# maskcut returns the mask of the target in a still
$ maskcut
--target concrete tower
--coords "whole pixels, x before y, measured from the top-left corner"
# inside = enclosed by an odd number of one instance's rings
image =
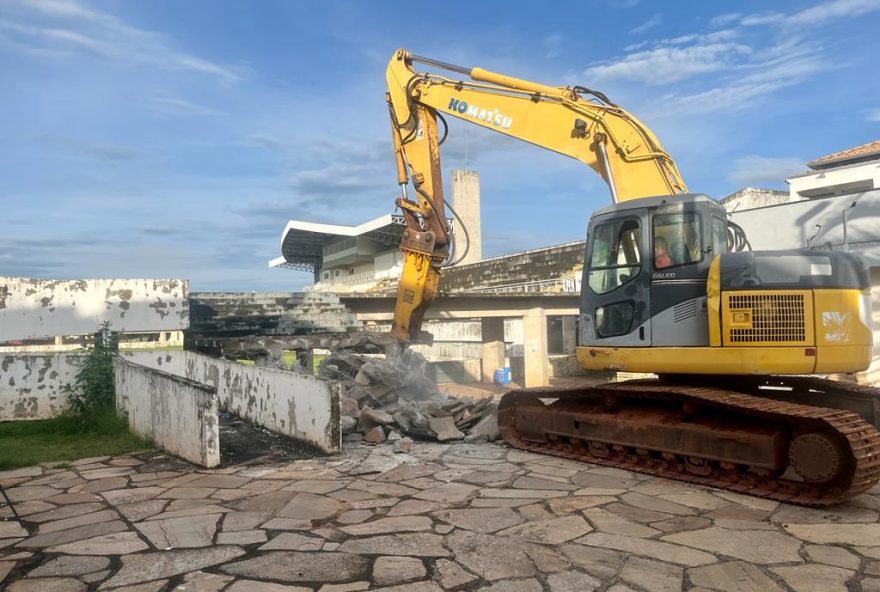
[[[452,204],[468,231],[470,242],[467,256],[462,260],[461,264],[473,263],[482,259],[480,201],[479,172],[467,170],[452,170]],[[464,234],[455,222],[455,236],[456,258],[460,257],[465,247]]]

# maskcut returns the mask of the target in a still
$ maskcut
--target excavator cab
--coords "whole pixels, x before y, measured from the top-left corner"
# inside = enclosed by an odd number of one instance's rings
[[[714,257],[728,250],[726,213],[721,205],[703,194],[683,194],[636,199],[599,210],[591,218],[587,235],[580,321],[582,345],[633,347],[670,346],[709,346],[709,335],[707,309],[707,278]]]
[[[837,251],[764,251],[728,252],[728,224],[723,206],[703,194],[686,194],[635,199],[597,211],[590,220],[583,271],[578,358],[585,369],[652,373],[672,375],[784,375],[857,372],[869,366],[872,354],[870,289],[866,264],[858,255]]]

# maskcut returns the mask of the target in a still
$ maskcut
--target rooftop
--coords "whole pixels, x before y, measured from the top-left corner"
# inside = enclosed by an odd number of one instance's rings
[[[840,151],[824,156],[807,163],[809,167],[815,170],[824,169],[845,164],[880,159],[880,140],[876,140],[865,144]]]
[[[403,216],[388,214],[355,226],[319,223],[291,220],[287,224],[283,232],[281,242],[281,256],[269,262],[269,267],[285,267],[313,272],[321,263],[323,248],[343,237],[359,237],[366,238],[395,247],[399,242],[405,227]]]

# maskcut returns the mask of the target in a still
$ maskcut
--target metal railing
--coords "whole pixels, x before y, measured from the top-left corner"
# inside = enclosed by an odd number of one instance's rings
[[[465,292],[470,293],[492,293],[496,294],[513,293],[578,293],[580,290],[580,281],[573,278],[553,278],[555,279],[539,280],[514,284],[476,288],[464,288],[452,291],[451,293]]]

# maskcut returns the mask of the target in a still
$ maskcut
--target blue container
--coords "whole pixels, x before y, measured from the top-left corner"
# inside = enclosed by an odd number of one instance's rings
[[[505,367],[494,370],[494,382],[498,384],[504,385],[508,384],[512,381],[511,374],[511,367]]]

